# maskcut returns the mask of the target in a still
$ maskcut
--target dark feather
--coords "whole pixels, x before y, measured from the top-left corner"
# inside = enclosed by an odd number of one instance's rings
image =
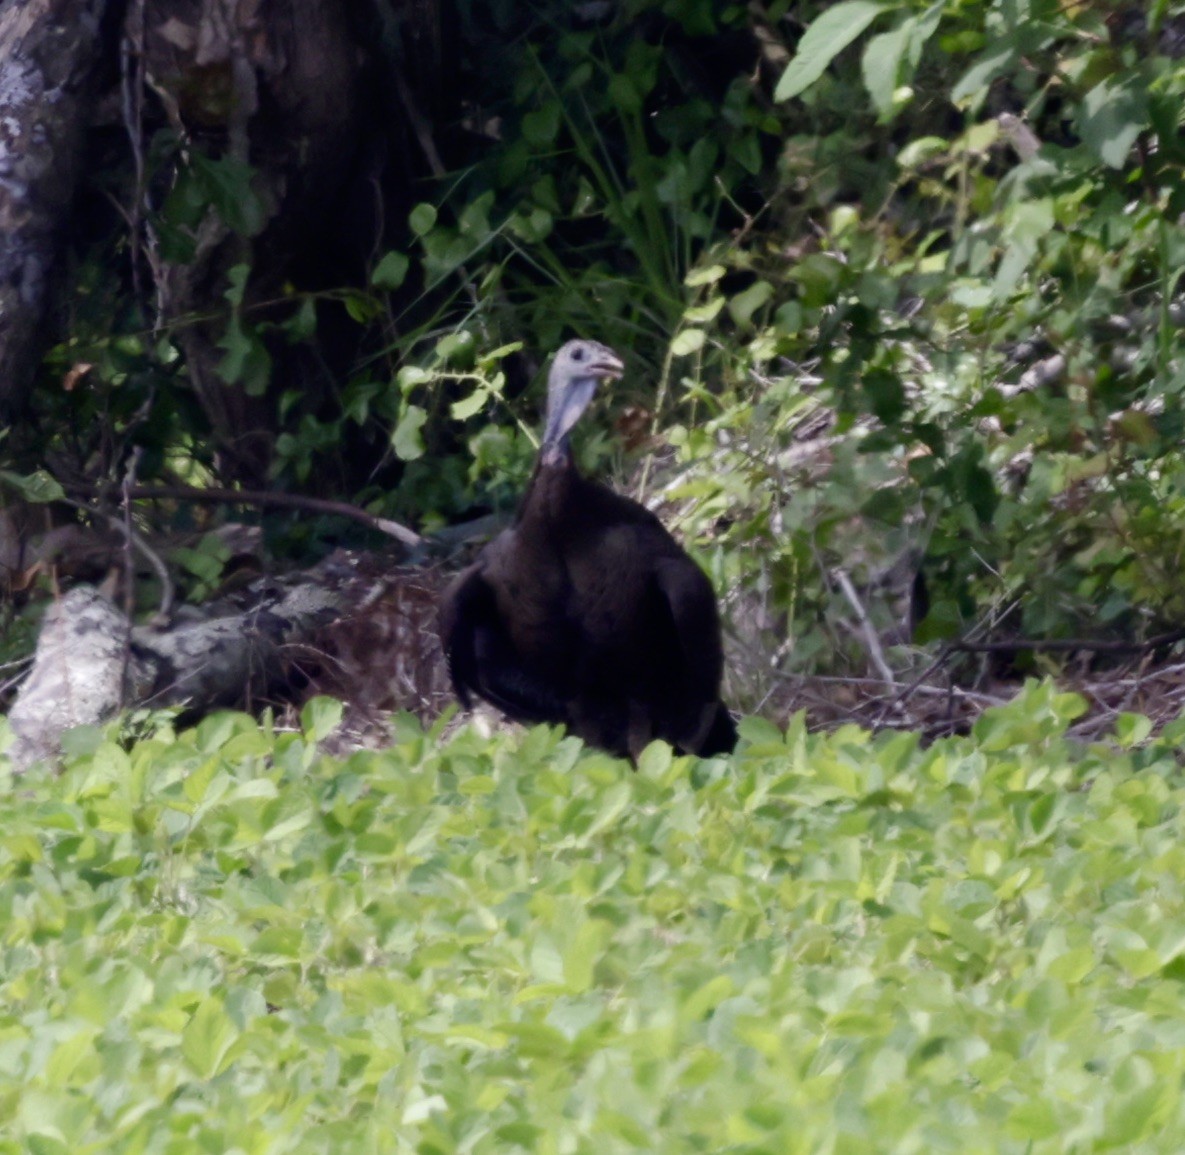
[[[568,449],[567,434],[591,398],[597,380],[618,374],[621,364],[611,352],[593,342],[571,342],[558,353],[550,376],[547,432],[537,466],[513,527],[498,537],[446,592],[441,609],[441,633],[457,695],[466,706],[476,694],[518,721],[562,723],[593,746],[635,758],[649,741],[659,737],[688,752],[724,753],[735,746],[736,728],[719,698],[723,661],[718,610],[710,582],[654,515],[640,505],[578,474]]]

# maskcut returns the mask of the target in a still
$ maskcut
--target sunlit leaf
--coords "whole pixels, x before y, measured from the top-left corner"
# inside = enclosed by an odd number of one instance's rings
[[[1090,90],[1083,99],[1080,120],[1082,139],[1105,164],[1114,169],[1122,168],[1139,134],[1147,125],[1147,106],[1142,91],[1132,86],[1119,86],[1105,80]]]
[[[677,356],[686,356],[698,351],[703,347],[706,335],[702,329],[687,328],[680,331],[672,341],[670,346],[672,355]]]
[[[869,0],[845,0],[824,10],[805,31],[797,47],[796,53],[783,73],[775,90],[775,99],[779,101],[787,100],[802,93],[821,76],[833,59],[859,36],[883,10],[882,6]]]
[[[420,406],[408,404],[392,436],[392,445],[398,457],[407,462],[421,457],[425,451],[421,430],[427,420],[427,413]]]

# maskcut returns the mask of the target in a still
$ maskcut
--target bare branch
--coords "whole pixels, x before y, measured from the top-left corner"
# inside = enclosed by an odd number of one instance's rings
[[[844,570],[838,568],[835,572],[836,580],[855,613],[871,659],[886,684],[892,686],[896,684],[894,675],[885,658],[878,638],[865,609],[850,579]]]
[[[153,485],[137,485],[127,488],[127,495],[133,499],[156,500],[175,500],[202,503],[241,505],[291,509],[348,518],[393,538],[410,547],[417,547],[425,541],[421,535],[393,520],[379,517],[348,503],[288,493],[215,487],[202,488],[196,487]],[[96,496],[104,492],[101,486],[68,484],[63,487],[70,492],[86,496]]]

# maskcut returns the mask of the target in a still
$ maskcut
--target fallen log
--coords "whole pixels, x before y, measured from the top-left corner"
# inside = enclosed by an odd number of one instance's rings
[[[447,574],[434,568],[390,567],[375,556],[341,551],[309,570],[282,578],[261,578],[228,596],[201,606],[183,606],[168,620],[135,625],[95,585],[80,585],[63,594],[46,612],[31,669],[8,715],[14,739],[8,754],[15,771],[24,772],[39,762],[54,762],[61,753],[61,735],[70,728],[107,722],[123,708],[180,706],[193,718],[219,706],[248,708],[299,701],[321,691],[347,698],[357,726],[397,709],[410,709],[426,717],[439,712],[448,700],[446,673],[435,632],[436,600]]]

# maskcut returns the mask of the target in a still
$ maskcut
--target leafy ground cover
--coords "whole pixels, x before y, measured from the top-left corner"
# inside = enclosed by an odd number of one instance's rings
[[[163,731],[125,750],[99,733],[79,736],[62,777],[6,781],[0,808],[0,1152],[68,1152],[666,1152],[1179,1152],[1185,1131],[1185,852],[1179,833],[1185,787],[1173,729],[1149,745],[1140,718],[1126,717],[1115,744],[1077,747],[1064,736],[1082,701],[1035,684],[1019,702],[981,717],[973,735],[921,747],[915,736],[746,723],[747,744],[734,758],[697,762],[652,746],[637,771],[545,728],[491,740],[464,729],[447,742],[407,719],[392,749],[334,758],[317,749],[336,714],[323,700],[306,707],[303,733],[275,734],[244,715],[220,714],[188,732]]]

